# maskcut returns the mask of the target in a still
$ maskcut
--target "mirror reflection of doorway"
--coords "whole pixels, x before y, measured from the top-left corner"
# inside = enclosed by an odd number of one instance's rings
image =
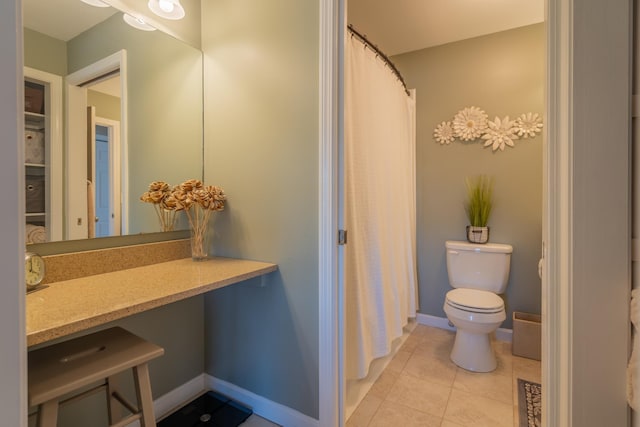
[[[65,239],[82,239],[126,234],[128,227],[127,221],[126,186],[127,179],[126,102],[126,72],[125,51],[120,51],[67,76],[67,135],[66,154],[67,174],[65,182],[65,194],[66,218]]]
[[[119,178],[121,171],[119,156],[119,122],[97,117],[95,121],[95,136],[92,148],[95,217],[95,237],[103,237],[121,235],[121,223],[119,189]]]
[[[88,237],[104,237],[121,235],[121,220],[120,177],[121,171],[120,158],[119,130],[121,117],[120,102],[120,82],[119,73],[102,79],[93,84],[86,85],[87,91],[87,179],[88,189],[87,193]]]

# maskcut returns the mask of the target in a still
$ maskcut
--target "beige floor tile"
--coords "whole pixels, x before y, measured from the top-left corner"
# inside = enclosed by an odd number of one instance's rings
[[[416,346],[414,354],[431,357],[434,357],[444,361],[450,361],[450,355],[454,345],[455,335],[447,339],[431,341],[426,340]]]
[[[513,426],[516,427],[520,427],[519,422],[519,414],[518,412],[519,408],[517,404],[516,403],[513,407]]]
[[[511,343],[507,342],[493,341],[492,346],[494,350],[498,364],[497,369],[492,373],[503,375],[511,376],[513,368],[513,356],[511,352]]]
[[[398,378],[399,373],[385,370],[373,385],[369,391],[368,394],[384,399],[387,395],[392,387],[395,383]]]
[[[442,385],[405,374],[401,374],[386,397],[386,401],[392,402],[408,406],[414,409],[440,417],[442,417],[446,407],[450,392],[450,388]]]
[[[403,351],[412,352],[418,345],[422,344],[425,340],[426,339],[418,335],[416,335],[412,333],[405,341],[399,350]]]
[[[381,398],[368,394],[364,398],[350,417],[346,423],[346,427],[367,427],[383,401]]]
[[[502,375],[494,373],[475,373],[467,371],[463,369],[458,369],[453,385],[453,388],[476,395],[498,400],[512,406],[513,402],[513,381],[512,376]]]
[[[492,340],[492,345],[493,345],[496,352],[512,355],[512,343],[508,341],[500,341],[494,338]]]
[[[401,404],[385,401],[381,405],[375,416],[368,427],[440,427],[441,423],[441,418],[408,407]]]
[[[416,350],[409,359],[406,364],[403,371],[405,373],[422,379],[431,381],[449,387],[453,384],[457,367],[450,359],[448,351],[439,351],[439,349],[433,348],[429,351],[425,351],[425,346],[421,346],[420,351]]]
[[[384,370],[396,372],[400,373],[404,368],[407,362],[411,356],[412,352],[405,351],[401,349],[396,354]]]
[[[453,332],[417,324],[413,331],[363,401],[349,421],[346,427],[405,427],[420,426],[463,427],[484,426],[497,427],[501,426],[518,427],[517,377],[540,383],[541,365],[538,361],[511,355],[511,343],[493,340],[492,344],[498,361],[498,368],[492,373],[472,373],[458,367],[449,359],[455,336]],[[440,425],[438,416],[443,414],[445,414]],[[445,403],[444,413],[441,409],[443,398]]]
[[[541,383],[541,362],[536,360],[514,356],[513,357],[513,376],[519,378],[534,382]]]
[[[445,420],[460,424],[466,427],[513,427],[513,406],[496,400],[483,397],[453,389],[448,403],[444,417]]]
[[[455,332],[439,328],[422,325],[417,325],[412,334],[421,337],[425,340],[429,342],[440,341],[451,342],[455,336]]]

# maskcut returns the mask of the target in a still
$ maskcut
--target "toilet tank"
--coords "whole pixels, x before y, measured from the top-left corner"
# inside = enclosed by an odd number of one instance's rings
[[[481,244],[475,244],[462,241],[446,241],[446,250],[447,268],[450,285],[455,288],[467,288],[485,290],[501,295],[506,289],[509,275],[511,254],[513,250],[512,245],[495,243]]]

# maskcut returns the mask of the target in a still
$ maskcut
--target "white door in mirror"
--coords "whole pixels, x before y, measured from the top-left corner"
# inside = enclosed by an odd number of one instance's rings
[[[25,257],[25,281],[28,290],[38,285],[43,281],[45,273],[45,264],[44,259],[40,256],[32,252],[26,252]]]

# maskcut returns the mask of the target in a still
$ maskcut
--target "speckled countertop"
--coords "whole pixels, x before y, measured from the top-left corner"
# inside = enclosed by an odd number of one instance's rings
[[[26,325],[28,346],[34,345],[177,301],[223,287],[277,270],[276,264],[245,260],[218,257],[201,262],[193,262],[191,258],[181,259],[101,274],[51,283],[47,288],[28,294],[26,298]]]

